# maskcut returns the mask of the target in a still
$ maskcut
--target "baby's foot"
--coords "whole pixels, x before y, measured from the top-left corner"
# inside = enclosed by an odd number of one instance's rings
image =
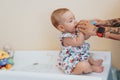
[[[103,66],[92,66],[93,72],[95,72],[99,73],[103,72],[104,68]]]
[[[98,66],[102,65],[103,60],[101,59],[97,60],[96,59],[93,63],[93,65]]]

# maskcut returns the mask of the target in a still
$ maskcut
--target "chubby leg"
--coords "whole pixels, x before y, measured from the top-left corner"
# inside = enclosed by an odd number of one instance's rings
[[[95,72],[99,73],[103,72],[104,68],[105,67],[101,66],[103,61],[102,59],[94,60],[92,56],[90,56],[88,60],[92,67],[92,71]]]
[[[92,56],[90,56],[88,60],[91,65],[99,66],[102,65],[103,60],[102,59],[94,60]]]
[[[73,70],[71,74],[79,75],[83,73],[87,73],[94,72],[99,73],[103,72],[104,68],[103,66],[98,66],[92,65],[87,61],[82,61],[80,62],[79,62]]]
[[[72,74],[74,74],[78,75],[84,73],[88,73],[92,72],[92,68],[93,69],[91,65],[90,65],[88,61],[82,61],[78,63],[74,69],[73,68]]]

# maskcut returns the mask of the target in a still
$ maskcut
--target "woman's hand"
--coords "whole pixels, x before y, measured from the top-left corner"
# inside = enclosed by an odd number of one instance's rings
[[[96,35],[96,31],[97,27],[91,24],[90,21],[86,20],[88,21],[80,21],[77,26],[78,30],[82,32],[87,35],[94,36]]]

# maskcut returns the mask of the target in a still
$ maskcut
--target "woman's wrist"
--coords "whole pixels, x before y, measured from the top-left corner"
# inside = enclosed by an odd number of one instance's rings
[[[94,32],[94,36],[97,36],[97,33],[96,33],[98,29],[98,27],[95,27],[93,31]]]
[[[101,32],[102,36],[101,37],[106,37],[105,36],[106,34],[104,33],[109,33],[109,32],[111,29],[111,27],[96,27],[95,33],[96,32],[95,36],[100,36],[99,37],[101,36],[98,35],[98,33],[101,28]]]
[[[98,29],[98,27],[94,26],[95,27],[91,29],[88,33],[88,35],[93,36],[97,36],[97,33],[96,33]]]

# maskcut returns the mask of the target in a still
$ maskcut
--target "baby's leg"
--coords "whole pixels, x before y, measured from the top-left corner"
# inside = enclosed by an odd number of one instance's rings
[[[102,59],[94,60],[92,56],[90,56],[88,60],[91,65],[100,66],[102,64],[103,60]]]
[[[79,75],[79,74],[92,72],[92,68],[88,61],[83,61],[79,62],[73,70],[72,74],[74,74]]]

